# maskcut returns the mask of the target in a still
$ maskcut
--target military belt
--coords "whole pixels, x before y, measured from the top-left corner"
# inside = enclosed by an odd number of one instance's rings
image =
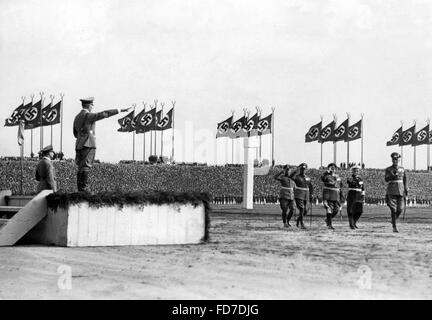
[[[335,188],[329,187],[324,186],[323,189],[326,189],[336,191],[340,191],[340,189],[339,188]]]
[[[388,183],[401,183],[404,181],[402,180],[392,180],[390,181],[386,182]]]
[[[356,188],[348,188],[349,192],[350,191],[362,192],[362,189]]]
[[[283,189],[288,189],[293,190],[293,187],[280,187]]]
[[[309,191],[309,188],[305,188],[299,187],[296,186],[295,188],[299,190],[308,191]]]

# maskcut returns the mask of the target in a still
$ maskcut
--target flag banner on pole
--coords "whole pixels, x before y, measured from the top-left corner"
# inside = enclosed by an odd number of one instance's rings
[[[259,115],[257,112],[256,114],[246,121],[246,123],[243,129],[244,129],[249,137],[252,136],[256,136],[258,133],[258,123],[260,119]]]
[[[40,118],[41,112],[41,101],[40,99],[37,103],[29,107],[24,113],[25,129],[33,129],[39,127],[40,127],[41,123],[41,116]]]
[[[5,120],[5,122],[4,126],[17,126],[19,125],[19,121],[24,119],[24,116],[23,116],[26,110],[30,107],[31,107],[31,103],[24,105],[22,104],[14,110],[10,117]]]
[[[429,123],[427,126],[415,133],[413,138],[412,145],[415,146],[426,144],[428,144],[429,125]]]
[[[24,142],[24,120],[20,120],[19,122],[18,131],[18,137],[17,135],[18,145],[21,146],[22,146]]]
[[[141,112],[136,118],[136,132],[138,133],[142,133],[154,130],[155,124],[156,112],[156,108],[154,108],[147,112]]]
[[[247,120],[246,116],[243,116],[232,124],[229,131],[229,135],[228,135],[230,138],[247,137],[247,135],[246,131],[243,130],[243,128]]]
[[[412,127],[402,132],[401,137],[399,141],[399,146],[410,145],[411,145],[415,134],[415,125],[412,126]]]
[[[346,142],[351,141],[358,139],[360,139],[362,136],[362,120],[359,120],[358,122],[350,126],[349,127],[346,138],[344,141]]]
[[[60,101],[52,107],[51,102],[49,105],[42,109],[42,125],[44,126],[48,126],[57,124],[61,122],[61,117],[60,113],[61,107],[61,101]]]
[[[218,123],[217,125],[217,129],[216,138],[223,137],[229,137],[230,133],[230,129],[232,125],[233,116],[230,117],[223,121]]]
[[[322,143],[330,141],[334,141],[334,137],[335,121],[332,121],[321,130],[319,135],[318,142]]]
[[[429,144],[432,144],[432,131],[429,131]]]
[[[346,141],[348,136],[348,129],[349,131],[348,125],[349,119],[347,119],[337,127],[334,132],[334,141]]]
[[[155,118],[153,126],[154,127],[150,130],[158,130],[158,127],[157,126],[159,122],[161,119],[162,114],[162,110],[158,110],[160,111],[156,112]]]
[[[173,108],[161,119],[158,118],[158,120],[156,130],[161,131],[172,128],[172,120]]]
[[[273,114],[271,114],[266,117],[258,121],[257,129],[258,131],[258,135],[263,135],[272,133],[272,118]]]
[[[134,118],[134,115],[135,111],[133,111],[124,117],[120,119],[118,119],[118,124],[119,122],[120,128],[116,131],[121,132],[131,132],[135,130],[132,126],[132,122]]]
[[[392,136],[392,138],[386,143],[386,147],[387,146],[399,145],[399,143],[402,133],[402,125]]]
[[[310,127],[310,128],[306,134],[305,137],[305,141],[306,143],[310,142],[317,141],[319,137],[319,134],[322,128],[322,121],[318,123]]]

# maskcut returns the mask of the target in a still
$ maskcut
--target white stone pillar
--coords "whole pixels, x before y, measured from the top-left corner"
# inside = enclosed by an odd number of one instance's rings
[[[258,143],[257,139],[253,138],[244,138],[244,163],[243,186],[243,199],[242,208],[249,209],[253,209],[253,196],[254,174],[254,159],[255,151],[254,149],[258,148]]]

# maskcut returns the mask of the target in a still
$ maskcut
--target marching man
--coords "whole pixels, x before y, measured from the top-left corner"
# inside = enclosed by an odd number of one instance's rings
[[[282,218],[284,227],[290,227],[290,219],[291,219],[295,209],[294,206],[294,188],[295,184],[293,180],[289,176],[289,169],[288,165],[283,166],[283,170],[275,175],[274,178],[281,183],[281,188],[279,198],[280,205],[282,212]],[[289,208],[288,217],[287,212]]]
[[[363,212],[363,206],[365,199],[365,189],[363,179],[359,176],[360,168],[356,164],[351,168],[352,176],[347,179],[348,190],[347,199],[347,213],[349,221],[349,225],[352,230],[358,228],[356,224]]]
[[[332,219],[338,214],[341,209],[341,201],[342,197],[341,188],[343,187],[340,176],[335,173],[336,166],[333,162],[328,165],[328,168],[321,178],[324,184],[323,191],[323,203],[326,210],[326,222],[328,229],[334,230],[332,223]]]
[[[399,217],[405,205],[404,200],[408,194],[407,180],[404,168],[398,165],[399,161],[401,157],[398,153],[394,152],[391,155],[393,165],[385,169],[385,180],[387,183],[386,199],[387,205],[390,209],[391,213],[391,219],[393,228],[393,232],[398,232],[396,221]]]
[[[290,178],[294,181],[295,185],[294,190],[294,197],[296,205],[299,211],[299,215],[296,221],[296,226],[302,229],[306,229],[303,222],[303,218],[307,213],[307,202],[312,203],[313,191],[313,187],[310,178],[305,175],[305,171],[307,168],[307,164],[302,162],[296,169],[292,174],[291,172]]]

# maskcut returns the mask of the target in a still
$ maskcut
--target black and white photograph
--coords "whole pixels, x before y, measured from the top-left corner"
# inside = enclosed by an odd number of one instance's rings
[[[161,311],[165,318],[269,318],[265,303],[289,300],[432,300],[432,165],[430,147],[432,139],[432,1],[363,0],[0,0],[0,300],[130,300],[170,302]]]

